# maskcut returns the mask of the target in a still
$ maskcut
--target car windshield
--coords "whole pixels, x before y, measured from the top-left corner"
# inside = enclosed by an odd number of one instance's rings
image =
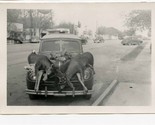
[[[80,50],[80,46],[78,42],[72,41],[64,41],[64,43],[62,45],[62,51],[73,52],[78,52],[79,54]]]
[[[41,51],[46,52],[48,51],[55,52],[65,51],[70,52],[80,53],[80,45],[78,41],[74,40],[59,40],[51,41],[53,40],[49,41],[44,41],[42,44]]]
[[[42,44],[41,51],[45,52],[46,51],[60,51],[60,44],[56,41],[44,41]]]

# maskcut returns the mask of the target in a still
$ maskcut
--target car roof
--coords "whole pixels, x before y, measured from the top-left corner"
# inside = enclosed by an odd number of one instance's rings
[[[72,39],[76,39],[80,40],[81,38],[76,35],[70,34],[48,34],[50,35],[46,35],[41,38],[42,40],[49,39],[61,38]]]

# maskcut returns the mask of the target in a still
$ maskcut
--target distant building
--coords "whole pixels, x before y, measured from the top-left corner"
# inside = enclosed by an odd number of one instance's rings
[[[47,31],[47,34],[60,33],[65,33],[69,34],[70,32],[70,30],[66,28],[56,28],[54,29],[49,29],[45,30]]]
[[[8,26],[8,30],[13,31],[19,32],[23,32],[23,24],[19,23],[8,23],[7,26]]]
[[[106,35],[102,35],[103,39],[108,40],[117,40],[118,38],[118,36],[111,35],[105,34]]]

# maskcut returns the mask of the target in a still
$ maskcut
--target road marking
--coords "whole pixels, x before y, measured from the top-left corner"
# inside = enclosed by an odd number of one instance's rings
[[[107,97],[107,96],[115,87],[118,83],[118,81],[117,80],[113,80],[112,82],[104,92],[100,95],[98,99],[96,99],[96,100],[92,105],[92,106],[96,106],[100,105],[105,97]]]

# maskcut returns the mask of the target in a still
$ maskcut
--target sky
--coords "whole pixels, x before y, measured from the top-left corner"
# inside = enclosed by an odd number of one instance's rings
[[[115,8],[105,8],[101,6],[92,6],[93,4],[92,5],[84,6],[71,6],[73,5],[67,6],[55,6],[53,7],[54,15],[54,20],[56,24],[60,24],[59,23],[64,21],[67,22],[71,22],[75,24],[77,24],[79,20],[80,21],[83,28],[86,27],[94,32],[97,29],[95,28],[101,26],[110,27],[114,27],[122,31],[126,27],[123,27],[124,21],[124,16],[121,16],[126,14],[130,11],[128,10],[123,10]]]

